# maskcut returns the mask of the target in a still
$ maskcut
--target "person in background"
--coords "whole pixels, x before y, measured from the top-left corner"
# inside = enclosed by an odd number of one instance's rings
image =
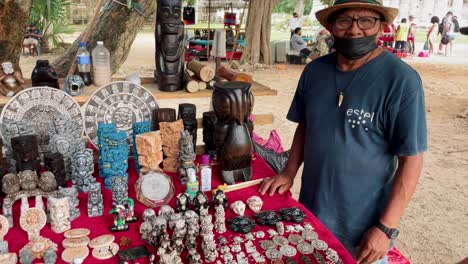
[[[395,42],[394,53],[397,53],[399,50],[402,54],[406,51],[407,41],[409,32],[409,28],[410,28],[406,18],[402,18],[401,22],[396,31],[395,38]]]
[[[311,57],[312,60],[319,57],[324,56],[330,53],[330,50],[333,45],[333,40],[332,42],[331,34],[326,28],[322,28],[318,33],[315,40],[314,44],[312,46],[311,50],[313,54]]]
[[[411,54],[415,54],[415,40],[417,28],[417,24],[414,21],[414,16],[410,15],[409,18],[409,26],[410,24],[408,39],[408,49],[410,53]]]
[[[39,45],[39,41],[42,36],[42,32],[37,28],[35,24],[31,23],[29,27],[27,28],[25,38],[23,41],[23,45],[26,45],[33,46],[34,49],[33,49],[37,54],[37,52]]]
[[[382,38],[385,38],[384,44],[384,47],[393,47],[394,43],[395,31],[395,25],[393,24],[389,24],[385,27]],[[390,40],[391,38],[391,42]]]
[[[303,40],[302,35],[302,29],[299,27],[297,27],[294,31],[294,33],[290,40],[290,42],[292,50],[298,52],[303,56],[308,58],[311,54],[311,49],[310,51],[307,47],[307,43]]]
[[[301,27],[301,22],[299,16],[295,11],[293,14],[293,16],[290,20],[288,24],[288,26],[290,30],[291,34],[291,39],[295,33],[295,29]]]
[[[439,32],[439,25],[440,21],[439,17],[435,16],[434,15],[431,19],[431,24],[432,24],[427,34],[427,39],[428,37],[430,47],[428,52],[430,57],[434,52],[434,48],[436,44],[437,40],[437,36]]]
[[[450,35],[453,35],[453,40],[454,38],[454,25],[452,21],[453,16],[453,12],[449,11],[443,19],[439,27],[439,33],[440,33],[442,37],[441,41],[439,45],[439,50],[438,54],[443,54],[442,50],[445,45],[445,55],[448,56],[448,47],[449,45],[453,45],[450,40]]]

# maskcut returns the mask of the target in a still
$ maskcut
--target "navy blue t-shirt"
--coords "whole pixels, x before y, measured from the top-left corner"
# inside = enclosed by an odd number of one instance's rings
[[[395,56],[388,52],[384,52],[357,70],[349,72],[339,70],[333,53],[309,63],[301,76],[298,87],[287,117],[290,121],[305,123],[306,129],[302,183],[300,195],[300,201],[320,219],[348,249],[354,248],[360,241],[364,233],[378,221],[387,204],[397,166],[398,156],[413,156],[427,150],[427,134],[424,97],[421,79],[415,70]],[[344,99],[340,108],[337,104],[340,91],[344,92]]]

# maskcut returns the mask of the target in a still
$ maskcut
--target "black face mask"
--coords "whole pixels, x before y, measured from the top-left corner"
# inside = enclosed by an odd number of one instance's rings
[[[359,59],[363,57],[370,52],[377,48],[376,40],[377,34],[371,36],[359,38],[342,38],[334,36],[334,47],[338,53],[342,55],[346,58],[350,60],[355,60]]]

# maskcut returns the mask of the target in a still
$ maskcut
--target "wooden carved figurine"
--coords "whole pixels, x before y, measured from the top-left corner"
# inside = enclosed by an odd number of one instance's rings
[[[66,187],[66,179],[65,168],[64,159],[62,154],[58,152],[54,152],[56,153],[46,153],[44,156],[44,161],[46,170],[52,172],[55,177],[58,186],[65,187]]]
[[[19,172],[26,170],[31,170],[37,172],[37,174],[40,174],[40,158],[39,154],[38,141],[36,135],[28,135],[22,136],[15,137],[11,139],[11,145],[14,158],[16,162],[16,170]]]
[[[212,100],[217,119],[215,127],[215,141],[217,149],[217,159],[221,167],[224,181],[229,184],[234,184],[235,181],[251,181],[252,171],[251,167],[253,147],[249,125],[249,117],[252,111],[254,100],[251,89],[251,84],[243,82],[217,82],[214,87],[213,98]]]
[[[36,66],[33,71],[31,76],[32,86],[46,86],[55,88],[60,89],[59,85],[58,76],[54,68],[50,65],[48,60],[39,60],[36,62]]]
[[[216,148],[214,138],[214,134],[216,118],[216,115],[214,111],[210,111],[208,112],[204,112],[202,121],[203,125],[203,141],[205,145],[205,154],[210,155],[213,159],[216,154]]]
[[[181,19],[182,5],[182,0],[157,0],[156,29],[155,35],[156,39],[156,66],[155,79],[158,80],[160,90],[172,92],[183,89],[184,61],[184,49],[185,36],[184,25]]]
[[[159,123],[162,122],[172,122],[176,121],[176,113],[175,109],[171,108],[160,108],[158,109],[154,109],[152,113],[152,131],[156,131],[160,129]]]
[[[15,72],[13,66],[11,62],[4,62],[1,64],[0,77],[0,93],[1,95],[10,97],[15,95],[17,93],[23,89],[24,88],[20,85],[25,83],[25,82],[20,72],[18,71]]]
[[[178,119],[182,119],[184,124],[184,130],[188,131],[192,137],[193,143],[193,147],[194,151],[195,151],[197,139],[197,126],[196,111],[196,107],[194,104],[186,103],[182,103],[184,104],[179,104]]]

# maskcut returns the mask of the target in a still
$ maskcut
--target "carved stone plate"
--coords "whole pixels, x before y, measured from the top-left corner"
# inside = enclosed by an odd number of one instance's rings
[[[47,218],[45,213],[43,210],[36,208],[30,208],[26,210],[22,214],[20,218],[20,225],[22,229],[28,232],[38,232],[45,226]]]
[[[314,249],[314,247],[310,244],[304,241],[304,242],[299,243],[297,246],[297,250],[302,254],[303,254],[307,255],[312,253]]]
[[[8,221],[6,217],[2,215],[0,215],[0,241],[3,240],[4,237],[7,233],[9,229],[9,225]]]
[[[170,178],[162,172],[156,171],[152,171],[148,173],[141,176],[140,177],[135,185],[137,195],[137,199],[144,204],[149,207],[156,207],[166,203],[171,199],[174,193],[174,188]]]
[[[49,135],[49,126],[57,116],[63,116],[73,121],[74,123],[72,134],[81,136],[83,132],[83,119],[80,106],[72,97],[63,91],[55,88],[45,87],[33,87],[22,91],[10,99],[8,103],[4,106],[0,116],[0,124],[5,124],[17,121],[26,121],[31,123],[34,127],[38,137],[40,152],[43,153],[48,151]]]
[[[86,134],[96,148],[98,148],[97,143],[97,128],[99,123],[112,123],[116,124],[118,130],[127,132],[130,143],[132,142],[132,123],[151,120],[152,110],[157,109],[158,105],[155,98],[150,91],[143,87],[129,82],[121,81],[111,83],[104,86],[95,91],[90,97],[86,105],[84,114]]]
[[[86,236],[82,237],[76,238],[65,238],[67,239],[63,240],[62,245],[64,248],[75,247],[86,247],[90,241],[90,239]]]
[[[290,257],[294,257],[297,253],[297,249],[292,246],[288,245],[284,245],[280,247],[280,251],[283,256]]]
[[[92,252],[93,257],[100,260],[103,260],[111,258],[115,255],[116,255],[119,249],[119,248],[118,244],[114,243],[111,243],[109,246],[97,248],[94,248]]]
[[[106,247],[112,244],[115,239],[115,236],[110,234],[105,234],[107,235],[102,235],[93,239],[89,242],[89,247],[93,248],[97,248]]]
[[[83,247],[77,247],[67,248],[63,251],[62,256],[62,260],[68,263],[81,263],[89,254],[89,249],[85,246]]]
[[[275,249],[270,249],[268,250],[267,250],[265,254],[267,257],[267,258],[271,260],[280,259],[282,258],[282,253],[279,251]]]
[[[72,229],[65,232],[64,235],[67,238],[78,238],[87,236],[90,234],[90,230],[85,228],[75,228],[77,229]]]

